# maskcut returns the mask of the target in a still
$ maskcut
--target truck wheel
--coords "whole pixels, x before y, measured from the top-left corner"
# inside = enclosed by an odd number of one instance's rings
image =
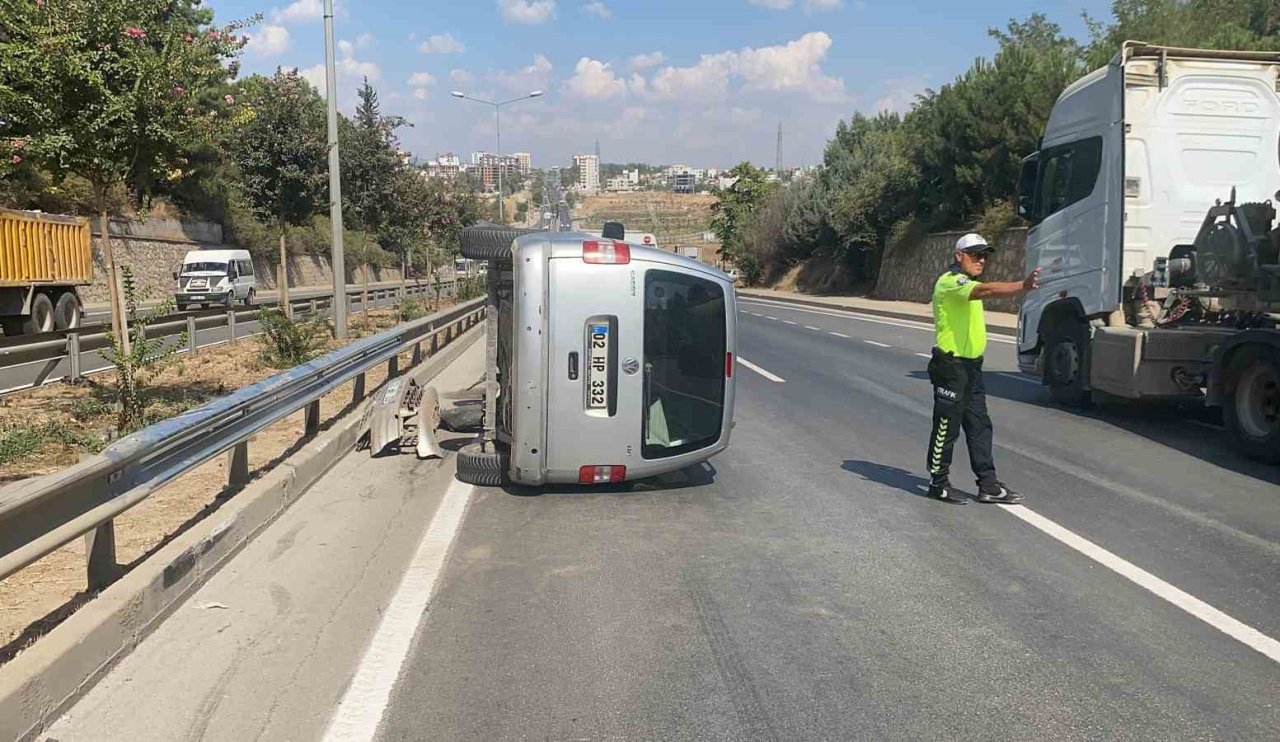
[[[23,332],[29,334],[52,332],[55,325],[55,316],[54,305],[48,295],[39,292],[32,299],[30,315],[24,322]]]
[[[476,260],[510,260],[512,256],[511,249],[512,242],[519,236],[531,233],[536,230],[522,229],[496,226],[473,226],[464,228],[461,233],[461,244],[460,253],[464,258]]]
[[[481,443],[472,443],[458,451],[456,474],[457,479],[465,483],[483,486],[500,486],[506,482],[507,455],[499,449],[492,448],[488,451],[483,450]]]
[[[1074,318],[1065,318],[1058,321],[1045,336],[1046,352],[1044,372],[1053,400],[1060,404],[1079,407],[1088,405],[1092,396],[1086,386],[1089,368],[1089,336],[1087,327],[1081,320]]]
[[[71,292],[65,292],[59,298],[54,311],[55,319],[55,329],[60,330],[73,330],[79,328],[82,316],[80,303],[76,294]]]
[[[1223,408],[1226,427],[1243,453],[1252,458],[1272,463],[1280,463],[1280,352],[1269,348],[1261,348],[1248,352],[1232,365],[1228,378],[1228,387],[1232,391]]]

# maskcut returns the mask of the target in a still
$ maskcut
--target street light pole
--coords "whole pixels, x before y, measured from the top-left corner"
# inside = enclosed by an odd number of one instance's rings
[[[347,338],[347,317],[348,311],[346,290],[339,152],[338,135],[333,20],[333,0],[324,0],[324,21],[326,68],[327,122],[327,134],[330,201],[333,285],[334,332],[335,338],[341,340]]]
[[[539,97],[544,93],[540,90],[535,90],[526,95],[506,101],[496,102],[476,98],[455,90],[450,94],[454,97],[492,106],[495,110],[495,122],[497,145],[496,157],[499,222],[504,222],[503,176],[503,165],[501,151],[500,112],[502,106],[528,99]]]

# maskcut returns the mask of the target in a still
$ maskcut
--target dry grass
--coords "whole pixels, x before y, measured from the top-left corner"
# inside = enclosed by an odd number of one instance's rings
[[[7,661],[93,596],[85,592],[86,569],[83,542],[75,541],[0,582],[0,663]],[[226,456],[205,463],[172,482],[115,521],[118,561],[128,569],[209,514],[237,493],[227,488]],[[257,339],[243,339],[232,345],[203,349],[193,356],[183,356],[154,379],[151,386],[153,416],[174,414],[277,373],[259,362]],[[114,419],[109,401],[114,386],[104,374],[93,383],[78,386],[56,385],[0,399],[0,428],[39,421],[66,426],[101,446]],[[258,477],[299,448],[305,423],[301,411],[259,432],[249,442],[251,476]],[[17,479],[52,472],[74,463],[96,446],[56,442],[35,453],[5,465],[2,477]],[[349,381],[321,400],[322,431],[332,425],[351,404],[353,384]],[[395,326],[395,309],[382,309],[352,319],[352,339]],[[367,390],[373,391],[387,379],[385,364],[367,373]],[[409,367],[409,353],[400,358],[400,368]]]

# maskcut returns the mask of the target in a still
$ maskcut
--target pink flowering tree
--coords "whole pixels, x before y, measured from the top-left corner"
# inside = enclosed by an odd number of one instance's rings
[[[247,22],[214,27],[212,12],[201,7],[201,0],[18,0],[0,4],[0,153],[0,168],[13,168],[30,159],[59,177],[76,172],[91,183],[102,230],[102,248],[110,273],[113,331],[127,352],[131,339],[123,321],[115,261],[107,234],[109,193],[121,185],[143,192],[160,179],[182,172],[186,148],[191,142],[211,138],[233,120],[235,103],[212,94],[235,76],[235,60],[246,39],[238,33]]]

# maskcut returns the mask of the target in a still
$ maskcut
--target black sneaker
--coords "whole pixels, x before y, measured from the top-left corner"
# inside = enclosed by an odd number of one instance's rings
[[[997,482],[992,486],[980,486],[979,493],[977,498],[979,502],[986,503],[1017,504],[1023,501],[1023,497],[1018,493],[1010,489],[1002,483]]]
[[[967,499],[960,495],[954,490],[949,482],[945,481],[941,482],[932,482],[928,488],[927,496],[931,498],[952,504],[962,505],[967,503]]]

